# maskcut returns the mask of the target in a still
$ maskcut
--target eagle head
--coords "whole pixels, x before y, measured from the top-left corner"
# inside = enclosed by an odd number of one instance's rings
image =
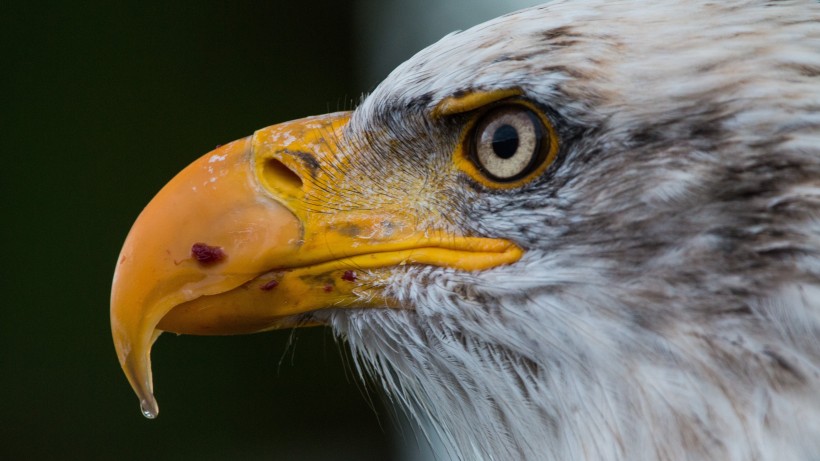
[[[394,400],[443,440],[448,455],[462,459],[648,460],[653,459],[817,459],[820,448],[820,5],[810,1],[584,1],[553,3],[513,13],[443,38],[399,66],[352,112],[336,113],[275,125],[221,147],[194,162],[162,189],[135,222],[116,265],[111,304],[111,326],[119,359],[148,416],[157,416],[150,366],[150,347],[160,333],[235,334],[311,325],[328,325],[353,351],[360,374],[372,376]]]

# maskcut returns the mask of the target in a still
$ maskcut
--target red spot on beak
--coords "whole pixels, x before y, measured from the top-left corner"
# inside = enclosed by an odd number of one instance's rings
[[[345,271],[341,278],[346,281],[351,282],[352,282],[356,281],[358,277],[357,276],[355,272],[351,270],[346,270],[348,271]]]
[[[266,283],[259,288],[264,291],[269,291],[275,288],[280,284],[277,280],[271,280]]]
[[[328,284],[329,285],[325,285],[323,289],[325,293],[326,292],[331,292],[333,290],[333,286]]]
[[[196,243],[192,246],[191,253],[193,258],[202,265],[211,265],[222,261],[226,256],[221,247],[214,246],[210,246],[204,243]]]

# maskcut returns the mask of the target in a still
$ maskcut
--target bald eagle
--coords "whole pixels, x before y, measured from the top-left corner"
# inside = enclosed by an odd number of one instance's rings
[[[140,215],[127,238],[115,269],[110,320],[118,358],[148,417],[157,415],[150,365],[150,347],[160,333],[237,334],[308,325],[327,325],[351,347],[362,375],[370,375],[413,417],[426,421],[457,459],[634,460],[820,460],[820,4],[812,1],[732,0],[713,2],[582,0],[552,3],[510,14],[441,39],[395,69],[354,111],[317,116],[265,128],[197,159],[161,190]]]

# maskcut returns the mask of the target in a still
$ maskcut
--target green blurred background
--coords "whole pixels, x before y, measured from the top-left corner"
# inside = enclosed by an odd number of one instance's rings
[[[347,350],[322,328],[239,337],[192,337],[163,335],[154,348],[155,387],[162,412],[156,421],[141,417],[136,399],[121,372],[111,342],[108,315],[110,280],[119,249],[131,224],[146,203],[178,170],[219,144],[251,134],[255,129],[290,119],[348,108],[392,68],[434,37],[514,8],[514,3],[479,13],[470,1],[451,2],[450,12],[436,13],[434,1],[290,1],[242,2],[212,1],[169,3],[93,1],[79,2],[4,2],[0,8],[0,45],[2,49],[2,183],[2,309],[0,313],[0,459],[174,459],[330,459],[335,460],[404,459],[413,435],[396,435],[395,425],[377,389],[357,381]],[[427,29],[409,18],[407,7],[439,21]]]
[[[211,148],[277,122],[350,106],[349,100],[365,90],[355,84],[351,7],[339,2],[221,2],[160,3],[87,1],[3,5],[4,80],[2,197],[5,205],[2,334],[1,459],[290,459],[383,459],[392,457],[390,422],[378,396],[371,400],[345,364],[344,351],[324,329],[298,331],[288,349],[290,331],[243,337],[193,337],[164,335],[155,347],[156,390],[163,414],[155,421],[146,420],[118,365],[110,337],[108,306],[111,275],[123,239],[145,203],[178,171]]]

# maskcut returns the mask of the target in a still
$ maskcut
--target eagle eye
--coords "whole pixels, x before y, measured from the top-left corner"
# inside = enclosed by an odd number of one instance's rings
[[[512,183],[529,176],[554,157],[554,151],[552,131],[546,125],[546,121],[525,104],[508,104],[495,107],[483,113],[473,126],[472,134],[467,137],[467,149],[469,158],[486,178],[499,183]]]

